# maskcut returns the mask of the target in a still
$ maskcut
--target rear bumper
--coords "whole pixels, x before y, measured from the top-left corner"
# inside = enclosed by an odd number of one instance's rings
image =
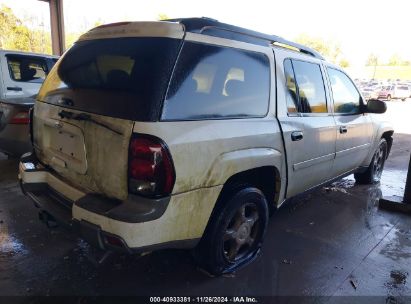
[[[65,229],[72,233],[78,235],[93,246],[102,250],[112,250],[130,253],[134,252],[132,251],[121,237],[113,236],[109,233],[103,232],[99,226],[82,220],[77,220],[72,217],[72,202],[51,189],[46,184],[28,185],[20,181],[20,183],[23,193],[24,193],[33,200],[34,204],[39,210],[39,218],[48,225],[51,222],[56,225]],[[107,242],[107,236],[115,237],[118,241],[118,246],[114,246]]]
[[[156,200],[137,197],[131,197],[125,201],[115,200],[91,194],[81,191],[58,178],[54,173],[42,166],[32,154],[28,153],[22,156],[19,167],[19,177],[21,188],[24,194],[31,198],[43,217],[49,218],[61,226],[77,234],[95,247],[105,250],[114,250],[131,253],[145,252],[165,248],[193,248],[199,239],[167,240],[162,242],[161,234],[156,238],[146,236],[153,232],[145,227],[147,222],[152,222],[162,217],[170,201],[170,197]]]
[[[0,133],[0,151],[4,152],[8,154],[19,156],[27,152],[32,150],[32,147],[29,136],[29,125],[18,125],[8,124]]]

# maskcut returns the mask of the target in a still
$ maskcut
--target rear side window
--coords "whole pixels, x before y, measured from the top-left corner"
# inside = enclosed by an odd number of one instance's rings
[[[360,95],[353,83],[348,77],[348,76],[343,73],[342,72],[332,68],[327,68],[327,69],[331,84],[332,94],[334,102],[334,112],[342,114],[356,114],[360,112]]]
[[[163,109],[162,120],[186,120],[255,117],[262,117],[267,113],[269,100],[269,59],[263,54],[249,51],[190,42],[185,42],[173,76],[170,85]]]
[[[312,63],[296,60],[292,60],[292,64],[294,69],[295,77],[298,89],[301,109],[301,113],[328,113],[327,106],[326,97],[323,79],[321,69],[319,64]]]
[[[56,64],[39,92],[38,99],[42,101],[60,106],[107,116],[140,121],[154,121],[159,119],[161,103],[164,97],[170,77],[181,43],[179,39],[152,37],[137,38],[119,38],[81,41],[75,44]]]
[[[46,77],[48,70],[46,60],[39,57],[34,57],[14,55],[7,55],[7,62],[10,75],[11,79],[15,81],[23,82],[38,83],[42,83]]]

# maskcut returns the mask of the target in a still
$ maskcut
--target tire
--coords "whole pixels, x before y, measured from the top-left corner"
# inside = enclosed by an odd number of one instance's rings
[[[387,98],[388,101],[392,100],[391,99],[391,95],[388,95]]]
[[[259,254],[266,230],[267,226],[269,213],[265,196],[261,191],[253,187],[247,187],[240,190],[232,192],[232,195],[227,195],[225,200],[219,201],[214,212],[201,241],[194,250],[194,257],[199,265],[212,275],[219,275],[231,273],[248,264],[254,260]]]
[[[380,182],[382,173],[384,168],[385,161],[387,157],[388,145],[386,139],[382,138],[369,166],[365,172],[359,173],[354,174],[355,179],[358,184],[375,184]]]

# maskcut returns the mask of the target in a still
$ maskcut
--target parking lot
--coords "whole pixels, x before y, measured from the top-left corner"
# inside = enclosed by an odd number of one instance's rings
[[[262,254],[256,262],[228,277],[212,278],[195,267],[189,252],[178,250],[169,250],[152,253],[143,257],[115,256],[105,265],[96,268],[89,260],[90,248],[86,243],[63,231],[49,229],[38,220],[36,208],[21,192],[17,183],[17,160],[0,155],[0,296],[67,295],[73,296],[116,295],[165,295],[199,295],[308,296],[324,296],[307,298],[308,302],[335,302],[338,298],[330,299],[331,295],[379,295],[373,303],[403,303],[405,295],[411,295],[410,269],[411,255],[411,216],[378,209],[378,200],[381,195],[402,195],[411,148],[411,127],[408,116],[411,111],[411,100],[406,102],[390,102],[386,118],[393,121],[396,131],[393,148],[380,185],[370,187],[356,185],[352,176],[297,199],[292,200],[271,218]],[[29,302],[30,298],[20,299]],[[342,302],[348,299],[339,298]]]

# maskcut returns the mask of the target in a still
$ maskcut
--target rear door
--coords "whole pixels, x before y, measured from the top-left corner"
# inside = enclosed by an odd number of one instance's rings
[[[116,38],[93,40],[86,40],[76,43],[56,64],[39,92],[34,112],[34,146],[38,157],[68,182],[86,191],[100,194],[119,199],[125,199],[128,194],[128,152],[134,121],[158,121],[162,99],[165,94],[171,71],[181,43],[179,39],[143,37],[145,38]]]
[[[330,67],[326,67],[330,84],[333,103],[335,121],[337,126],[336,135],[337,139],[336,148],[336,156],[333,167],[333,175],[338,176],[356,168],[364,161],[369,152],[373,133],[372,126],[372,122],[370,116],[361,112],[361,107],[362,99],[360,94],[350,78],[343,71]]]
[[[278,117],[282,127],[287,157],[289,179],[288,183],[287,198],[295,195],[322,183],[331,178],[331,169],[335,154],[335,143],[336,139],[334,119],[329,112],[329,105],[324,84],[323,71],[320,61],[314,59],[308,60],[305,56],[303,60],[284,58],[278,72],[285,77],[278,77],[278,88],[284,88],[284,98],[280,98],[283,91],[279,89]],[[281,100],[286,100],[286,110],[282,110],[284,105],[280,104]]]
[[[37,94],[49,71],[49,66],[48,59],[40,56],[32,56],[17,54],[6,54],[4,60],[2,60],[2,75],[4,87],[4,98],[27,97]]]

